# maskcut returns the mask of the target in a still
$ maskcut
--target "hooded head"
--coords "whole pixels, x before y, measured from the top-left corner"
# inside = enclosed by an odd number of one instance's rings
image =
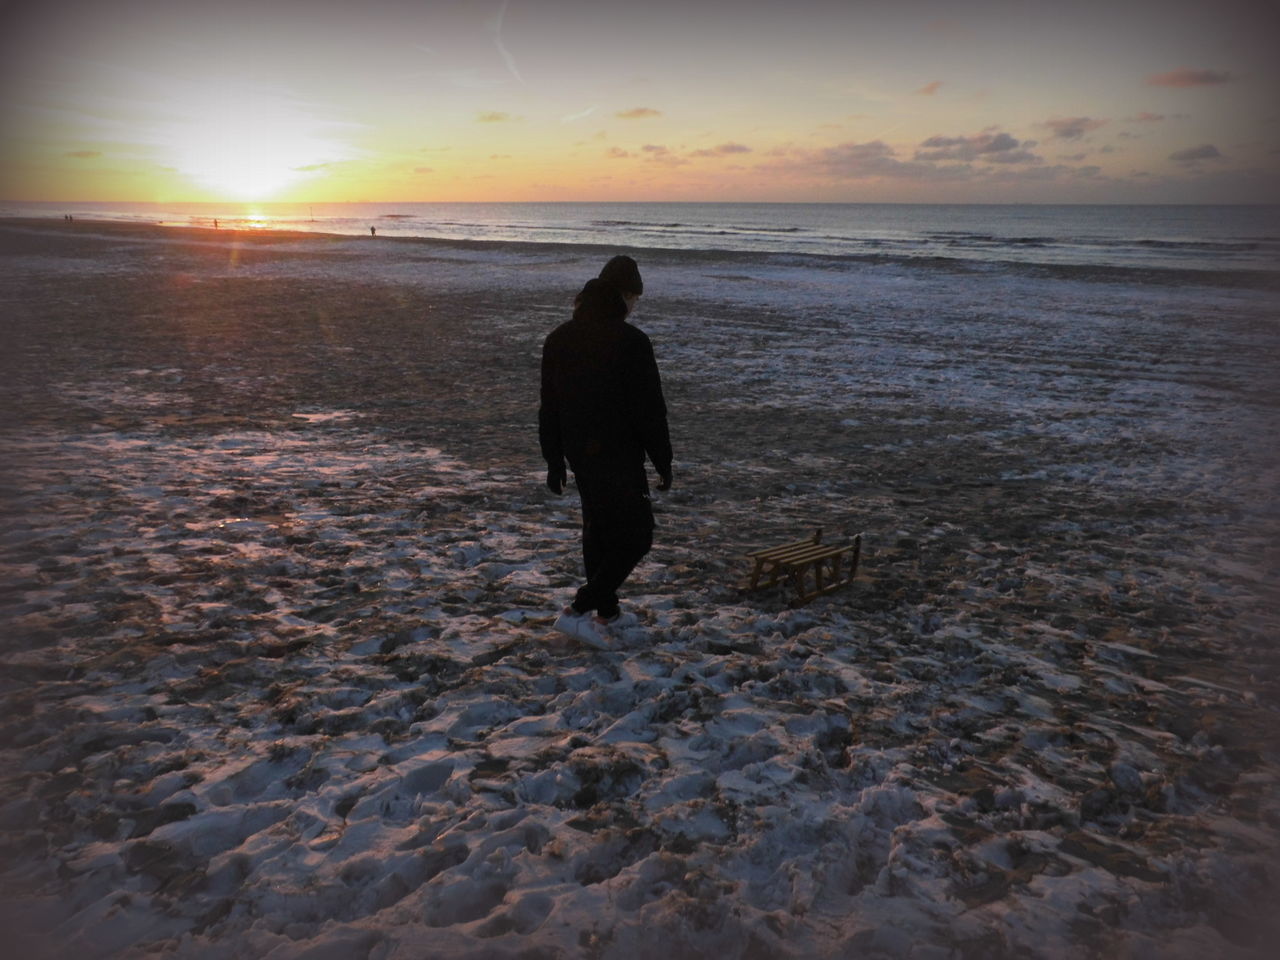
[[[619,255],[610,259],[605,265],[599,275],[599,279],[613,285],[621,294],[639,296],[643,294],[643,282],[635,260],[628,256]]]
[[[597,278],[588,281],[575,299],[573,319],[609,320],[625,318],[628,312],[627,304],[619,290],[613,284]]]

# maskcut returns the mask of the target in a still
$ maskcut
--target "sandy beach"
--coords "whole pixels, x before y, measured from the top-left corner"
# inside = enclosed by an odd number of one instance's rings
[[[535,434],[540,343],[612,249],[219,231],[75,221],[0,221],[4,314],[0,694],[1,923],[18,956],[33,958],[522,958],[1252,958],[1277,936],[1280,532],[1276,296],[1265,284],[1153,272],[1121,283],[1108,274],[954,264],[827,266],[707,252],[637,251],[647,290],[634,320],[654,342],[671,412],[676,486],[655,498],[657,544],[623,594],[638,623],[606,654],[551,633],[550,622],[579,581],[577,498],[547,492]],[[784,591],[744,592],[745,551],[805,535],[818,525],[829,540],[864,533],[863,570],[851,587],[793,610]]]

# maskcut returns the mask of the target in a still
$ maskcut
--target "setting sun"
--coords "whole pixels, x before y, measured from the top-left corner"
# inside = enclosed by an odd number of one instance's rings
[[[322,136],[317,123],[296,104],[256,91],[221,87],[186,108],[188,115],[158,131],[165,162],[183,177],[227,200],[267,200],[287,187],[320,174],[333,164],[349,158],[350,149]]]

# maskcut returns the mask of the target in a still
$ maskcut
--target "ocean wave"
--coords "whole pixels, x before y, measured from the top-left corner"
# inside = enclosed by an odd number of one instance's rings
[[[1183,241],[1143,239],[1132,242],[1136,246],[1160,249],[1222,251],[1250,251],[1261,249],[1261,243],[1253,241],[1229,241],[1187,240]]]
[[[729,224],[698,224],[682,222],[662,222],[623,220],[592,220],[589,226],[598,228],[631,227],[643,231],[678,231],[695,235],[751,235],[755,234],[768,235],[776,234],[791,235],[806,232],[804,228],[796,226],[776,226]]]
[[[1057,244],[1063,242],[1058,239],[1038,236],[1012,237],[1000,236],[992,234],[975,233],[960,231],[933,231],[925,235],[929,238],[942,241],[949,244],[955,244],[972,242],[986,244],[1024,246],[1041,246]]]
[[[664,223],[656,223],[643,221],[621,220],[594,220],[589,223],[597,227],[629,227],[633,226],[645,228],[668,228],[672,229],[685,227],[689,225],[680,222]]]

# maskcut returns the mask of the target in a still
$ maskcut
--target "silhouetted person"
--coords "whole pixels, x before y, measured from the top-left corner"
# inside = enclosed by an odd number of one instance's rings
[[[370,232],[371,236],[376,236],[376,227],[372,226],[370,228]]]
[[[634,259],[615,256],[597,278],[587,282],[575,302],[572,319],[556,328],[545,340],[542,357],[539,432],[541,452],[548,465],[547,484],[553,493],[562,493],[567,479],[566,459],[575,476],[583,511],[583,557],[587,580],[555,622],[555,629],[606,650],[620,613],[617,590],[651,547],[654,524],[645,465],[647,456],[660,476],[659,490],[668,490],[672,479],[672,454],[660,376],[649,337],[625,321],[644,288]]]

